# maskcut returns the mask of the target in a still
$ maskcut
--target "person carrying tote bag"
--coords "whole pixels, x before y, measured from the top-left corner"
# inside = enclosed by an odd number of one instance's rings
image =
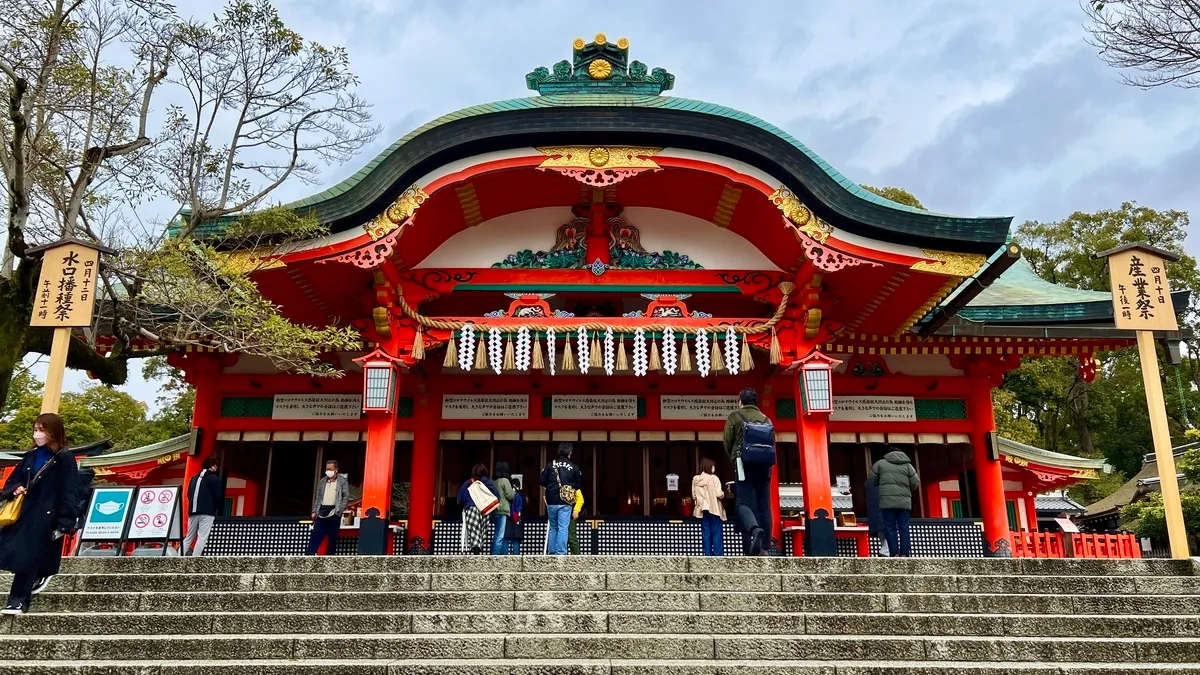
[[[33,436],[35,448],[27,452],[0,491],[0,500],[4,500],[13,520],[0,530],[0,568],[14,573],[7,605],[0,613],[7,615],[19,615],[27,612],[34,596],[48,585],[51,578],[59,571],[64,537],[75,531],[81,510],[79,470],[74,455],[66,448],[65,431],[61,418],[54,414],[43,414],[34,421]]]
[[[486,524],[485,515],[482,509],[486,507],[488,514],[498,506],[498,490],[489,478],[486,466],[477,463],[472,469],[471,477],[460,487],[458,499],[462,507],[463,520],[461,538],[461,549],[463,553],[478,554],[483,552]]]

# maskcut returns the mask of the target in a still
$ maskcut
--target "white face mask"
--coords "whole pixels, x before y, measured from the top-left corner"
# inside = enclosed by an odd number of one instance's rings
[[[325,473],[326,477],[331,479],[334,477],[336,472],[332,470],[327,470]]]
[[[47,445],[48,438],[47,434],[42,431],[35,431],[33,434],[33,438],[35,445],[39,447]]]

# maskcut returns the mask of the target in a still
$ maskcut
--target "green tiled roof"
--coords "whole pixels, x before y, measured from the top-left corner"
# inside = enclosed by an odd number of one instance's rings
[[[1110,473],[1113,468],[1102,459],[1087,458],[1055,452],[1020,443],[1000,436],[999,443],[1001,452],[1006,455],[1022,458],[1028,461],[1054,467],[1081,470],[1091,469],[1104,473]]]
[[[974,219],[941,215],[890,201],[867,190],[839,172],[805,145],[781,129],[755,116],[721,105],[685,98],[650,95],[593,94],[555,94],[512,99],[472,106],[444,115],[410,132],[383,151],[353,175],[338,184],[319,193],[291,203],[285,206],[297,209],[308,208],[347,191],[360,182],[400,147],[425,132],[447,123],[476,116],[509,111],[554,107],[632,107],[690,111],[736,120],[767,131],[781,138],[814,161],[827,175],[848,191],[861,199],[896,210],[925,215],[939,216],[957,221],[969,221]]]
[[[1111,316],[1111,293],[1077,289],[1052,283],[1037,275],[1027,261],[1023,258],[1018,260],[988,287],[982,291],[958,313],[965,319],[988,322],[1038,322],[1047,321],[1062,322],[1095,320]]]

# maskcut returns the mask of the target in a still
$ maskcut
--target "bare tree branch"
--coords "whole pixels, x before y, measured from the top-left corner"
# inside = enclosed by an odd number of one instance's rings
[[[1100,58],[1112,67],[1123,70],[1122,79],[1127,84],[1144,88],[1173,85],[1189,88],[1200,87],[1200,0],[1083,0],[1082,7],[1088,19],[1086,27],[1090,34],[1089,43],[1098,48]]]

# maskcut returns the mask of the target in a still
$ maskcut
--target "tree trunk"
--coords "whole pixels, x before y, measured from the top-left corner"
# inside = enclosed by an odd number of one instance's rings
[[[17,269],[13,277],[0,280],[0,406],[6,401],[11,381],[25,354],[25,338],[32,309],[32,289],[28,285],[28,271],[23,268],[33,267],[27,264]]]
[[[1088,418],[1090,407],[1090,399],[1089,394],[1090,384],[1083,379],[1077,369],[1071,387],[1068,392],[1068,409],[1071,423],[1079,439],[1079,448],[1083,455],[1091,457],[1096,456],[1092,432]]]

